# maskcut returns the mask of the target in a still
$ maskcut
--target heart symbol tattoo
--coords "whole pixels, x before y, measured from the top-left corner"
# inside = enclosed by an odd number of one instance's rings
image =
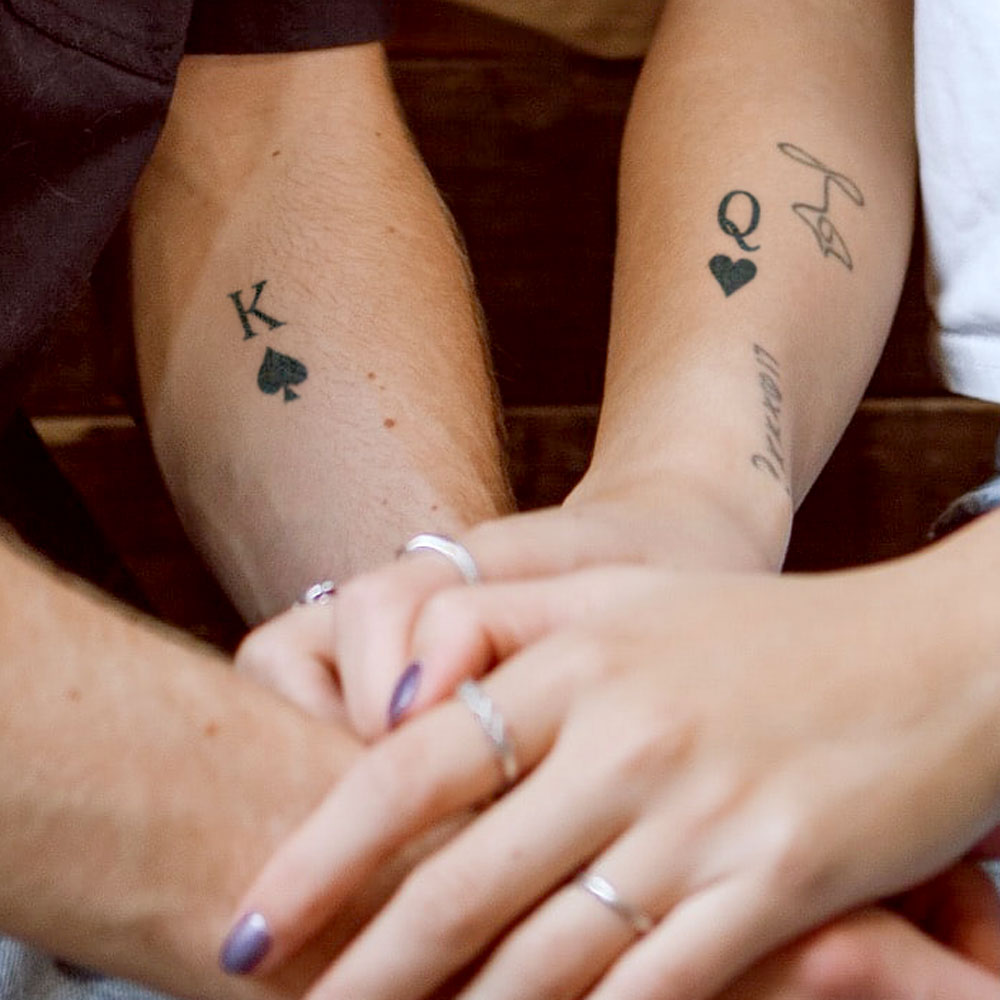
[[[757,275],[757,267],[750,259],[741,259],[735,262],[729,257],[721,254],[712,258],[709,264],[710,270],[728,297],[751,281]]]
[[[260,390],[266,394],[275,394],[282,390],[284,391],[284,402],[289,402],[300,397],[291,387],[302,383],[308,378],[308,371],[306,366],[296,359],[267,348],[263,362],[259,370],[257,380]]]

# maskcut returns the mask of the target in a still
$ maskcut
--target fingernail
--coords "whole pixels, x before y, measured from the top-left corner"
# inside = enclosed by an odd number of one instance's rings
[[[401,676],[394,690],[390,700],[388,711],[388,723],[390,728],[394,728],[400,721],[402,716],[413,703],[419,690],[422,673],[422,665],[418,662],[413,662],[406,669]]]
[[[235,925],[225,941],[220,952],[220,964],[224,971],[233,974],[247,974],[257,966],[270,949],[272,942],[270,930],[264,915],[252,911],[243,916]]]

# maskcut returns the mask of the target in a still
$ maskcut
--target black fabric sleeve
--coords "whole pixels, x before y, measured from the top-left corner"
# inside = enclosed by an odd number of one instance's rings
[[[185,38],[190,0],[95,0],[86,4],[57,0],[0,0],[0,337],[0,423],[8,417],[51,323],[77,297],[107,239],[126,209],[134,185],[154,145],[164,120]]]
[[[390,27],[392,0],[195,0],[187,42],[188,53],[216,54],[263,53],[315,49],[368,42],[384,38]]]

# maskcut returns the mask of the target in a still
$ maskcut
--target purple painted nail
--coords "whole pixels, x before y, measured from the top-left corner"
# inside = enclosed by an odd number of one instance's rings
[[[219,960],[224,971],[231,974],[248,974],[260,963],[272,945],[272,937],[265,917],[256,911],[246,914],[236,923],[223,944]]]
[[[389,727],[393,728],[400,722],[403,715],[415,700],[419,688],[422,675],[422,665],[418,662],[413,662],[406,669],[401,676],[394,690],[390,700],[388,711],[388,719]]]

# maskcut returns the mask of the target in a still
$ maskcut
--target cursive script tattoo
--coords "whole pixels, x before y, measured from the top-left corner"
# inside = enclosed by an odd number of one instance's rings
[[[790,495],[781,423],[783,396],[781,388],[780,364],[774,356],[760,345],[755,343],[753,349],[757,372],[757,380],[762,393],[762,402],[764,414],[765,450],[752,455],[751,462],[754,467],[769,474]]]
[[[865,205],[864,195],[855,183],[845,175],[830,168],[810,154],[794,144],[783,142],[778,144],[778,149],[785,155],[805,166],[818,171],[823,175],[823,200],[820,206],[799,201],[792,205],[792,209],[812,231],[824,256],[832,256],[841,261],[848,270],[853,270],[853,261],[845,241],[829,216],[832,198],[832,190],[835,186],[859,208]]]

